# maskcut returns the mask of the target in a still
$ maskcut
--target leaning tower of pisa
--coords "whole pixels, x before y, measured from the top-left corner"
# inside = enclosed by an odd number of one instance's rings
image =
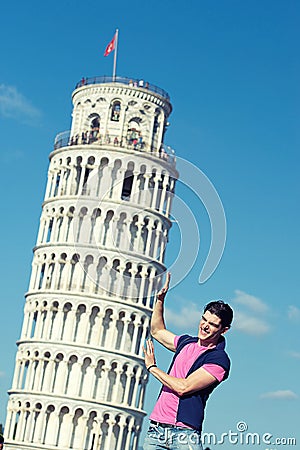
[[[6,449],[136,450],[145,412],[142,407],[148,378],[143,362],[142,346],[148,333],[155,292],[159,287],[165,269],[164,262],[165,250],[171,225],[170,212],[177,176],[174,153],[164,142],[164,135],[172,107],[167,92],[153,85],[124,78],[97,77],[80,81],[72,94],[73,106],[71,130],[57,135],[50,157],[47,185],[33,258],[31,278],[26,298],[22,331],[18,344],[13,382],[9,394],[5,431]]]

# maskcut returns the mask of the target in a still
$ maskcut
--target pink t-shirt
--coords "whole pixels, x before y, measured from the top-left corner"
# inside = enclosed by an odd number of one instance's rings
[[[164,385],[162,391],[158,399],[150,416],[150,419],[159,422],[190,428],[185,424],[176,421],[178,407],[180,396],[175,392]],[[180,351],[170,372],[169,375],[179,378],[185,378],[189,370],[195,361],[203,352],[207,350],[207,347],[201,346],[197,342],[188,344]],[[220,382],[224,378],[225,371],[222,367],[216,364],[205,364],[201,367],[215,377]],[[180,336],[175,336],[174,343],[176,349]]]

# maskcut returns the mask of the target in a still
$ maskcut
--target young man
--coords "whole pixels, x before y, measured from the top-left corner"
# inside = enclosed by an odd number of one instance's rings
[[[151,319],[151,335],[157,341],[175,354],[168,373],[158,368],[156,364],[153,342],[148,340],[144,349],[145,363],[148,371],[163,384],[158,399],[150,416],[150,426],[144,444],[144,450],[174,449],[179,450],[202,450],[201,433],[205,404],[212,390],[222,381],[228,377],[230,368],[230,361],[225,351],[225,341],[223,334],[230,328],[233,316],[233,312],[230,306],[222,301],[213,301],[206,306],[199,324],[198,337],[193,337],[188,335],[178,336],[166,329],[164,318],[164,300],[169,287],[170,273],[168,273],[164,287],[157,295],[157,299]]]
[[[2,450],[4,445],[4,438],[2,434],[0,434],[0,450]]]

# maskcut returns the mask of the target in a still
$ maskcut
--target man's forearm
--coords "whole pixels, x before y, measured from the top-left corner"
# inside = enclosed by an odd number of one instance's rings
[[[152,375],[159,380],[162,384],[175,392],[180,396],[184,394],[186,390],[187,386],[186,379],[182,378],[178,378],[171,376],[162,370],[157,367],[152,367],[150,370]]]
[[[180,396],[201,390],[209,386],[217,381],[215,377],[206,370],[204,368],[200,368],[185,378],[178,378],[170,375],[160,369],[155,364],[149,367],[149,372],[154,376],[165,386],[172,390]]]
[[[156,303],[155,304],[151,319],[150,326],[151,335],[155,338],[155,334],[161,330],[167,329],[166,328],[164,318],[164,302],[160,300],[157,299]]]

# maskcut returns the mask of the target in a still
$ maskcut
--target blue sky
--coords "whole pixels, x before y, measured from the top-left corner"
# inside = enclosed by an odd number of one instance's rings
[[[26,3],[19,1],[2,4],[2,23],[0,29],[1,66],[0,79],[1,178],[2,206],[1,234],[2,238],[2,304],[0,379],[0,422],[4,423],[8,388],[11,384],[16,348],[22,322],[24,298],[28,285],[33,247],[35,243],[45,186],[49,155],[56,134],[71,127],[71,92],[82,76],[112,75],[113,55],[103,58],[103,53],[116,28],[120,29],[117,75],[148,80],[169,92],[174,109],[165,141],[175,149],[178,156],[199,167],[211,181],[222,200],[227,220],[227,238],[225,250],[218,268],[206,283],[198,284],[198,278],[210,245],[210,228],[207,212],[197,197],[184,185],[178,185],[177,194],[190,208],[197,222],[200,235],[200,249],[195,263],[187,275],[168,295],[168,327],[177,333],[195,332],[202,308],[210,299],[221,298],[230,302],[234,308],[236,318],[233,328],[227,335],[227,348],[232,360],[231,378],[215,392],[208,403],[205,430],[218,434],[235,431],[237,422],[246,421],[249,432],[271,433],[276,437],[296,437],[300,443],[299,426],[300,401],[299,378],[300,353],[299,346],[300,310],[299,287],[299,144],[300,90],[299,30],[300,8],[298,1],[194,1],[128,2],[59,1],[41,3],[34,0]],[[178,257],[180,232],[176,226],[171,234],[166,263],[172,269]],[[145,408],[150,413],[159,387],[156,381],[150,380]],[[158,348],[158,365],[166,368],[170,356]],[[228,443],[211,448],[243,449],[245,445]],[[256,448],[266,449],[266,443]]]

